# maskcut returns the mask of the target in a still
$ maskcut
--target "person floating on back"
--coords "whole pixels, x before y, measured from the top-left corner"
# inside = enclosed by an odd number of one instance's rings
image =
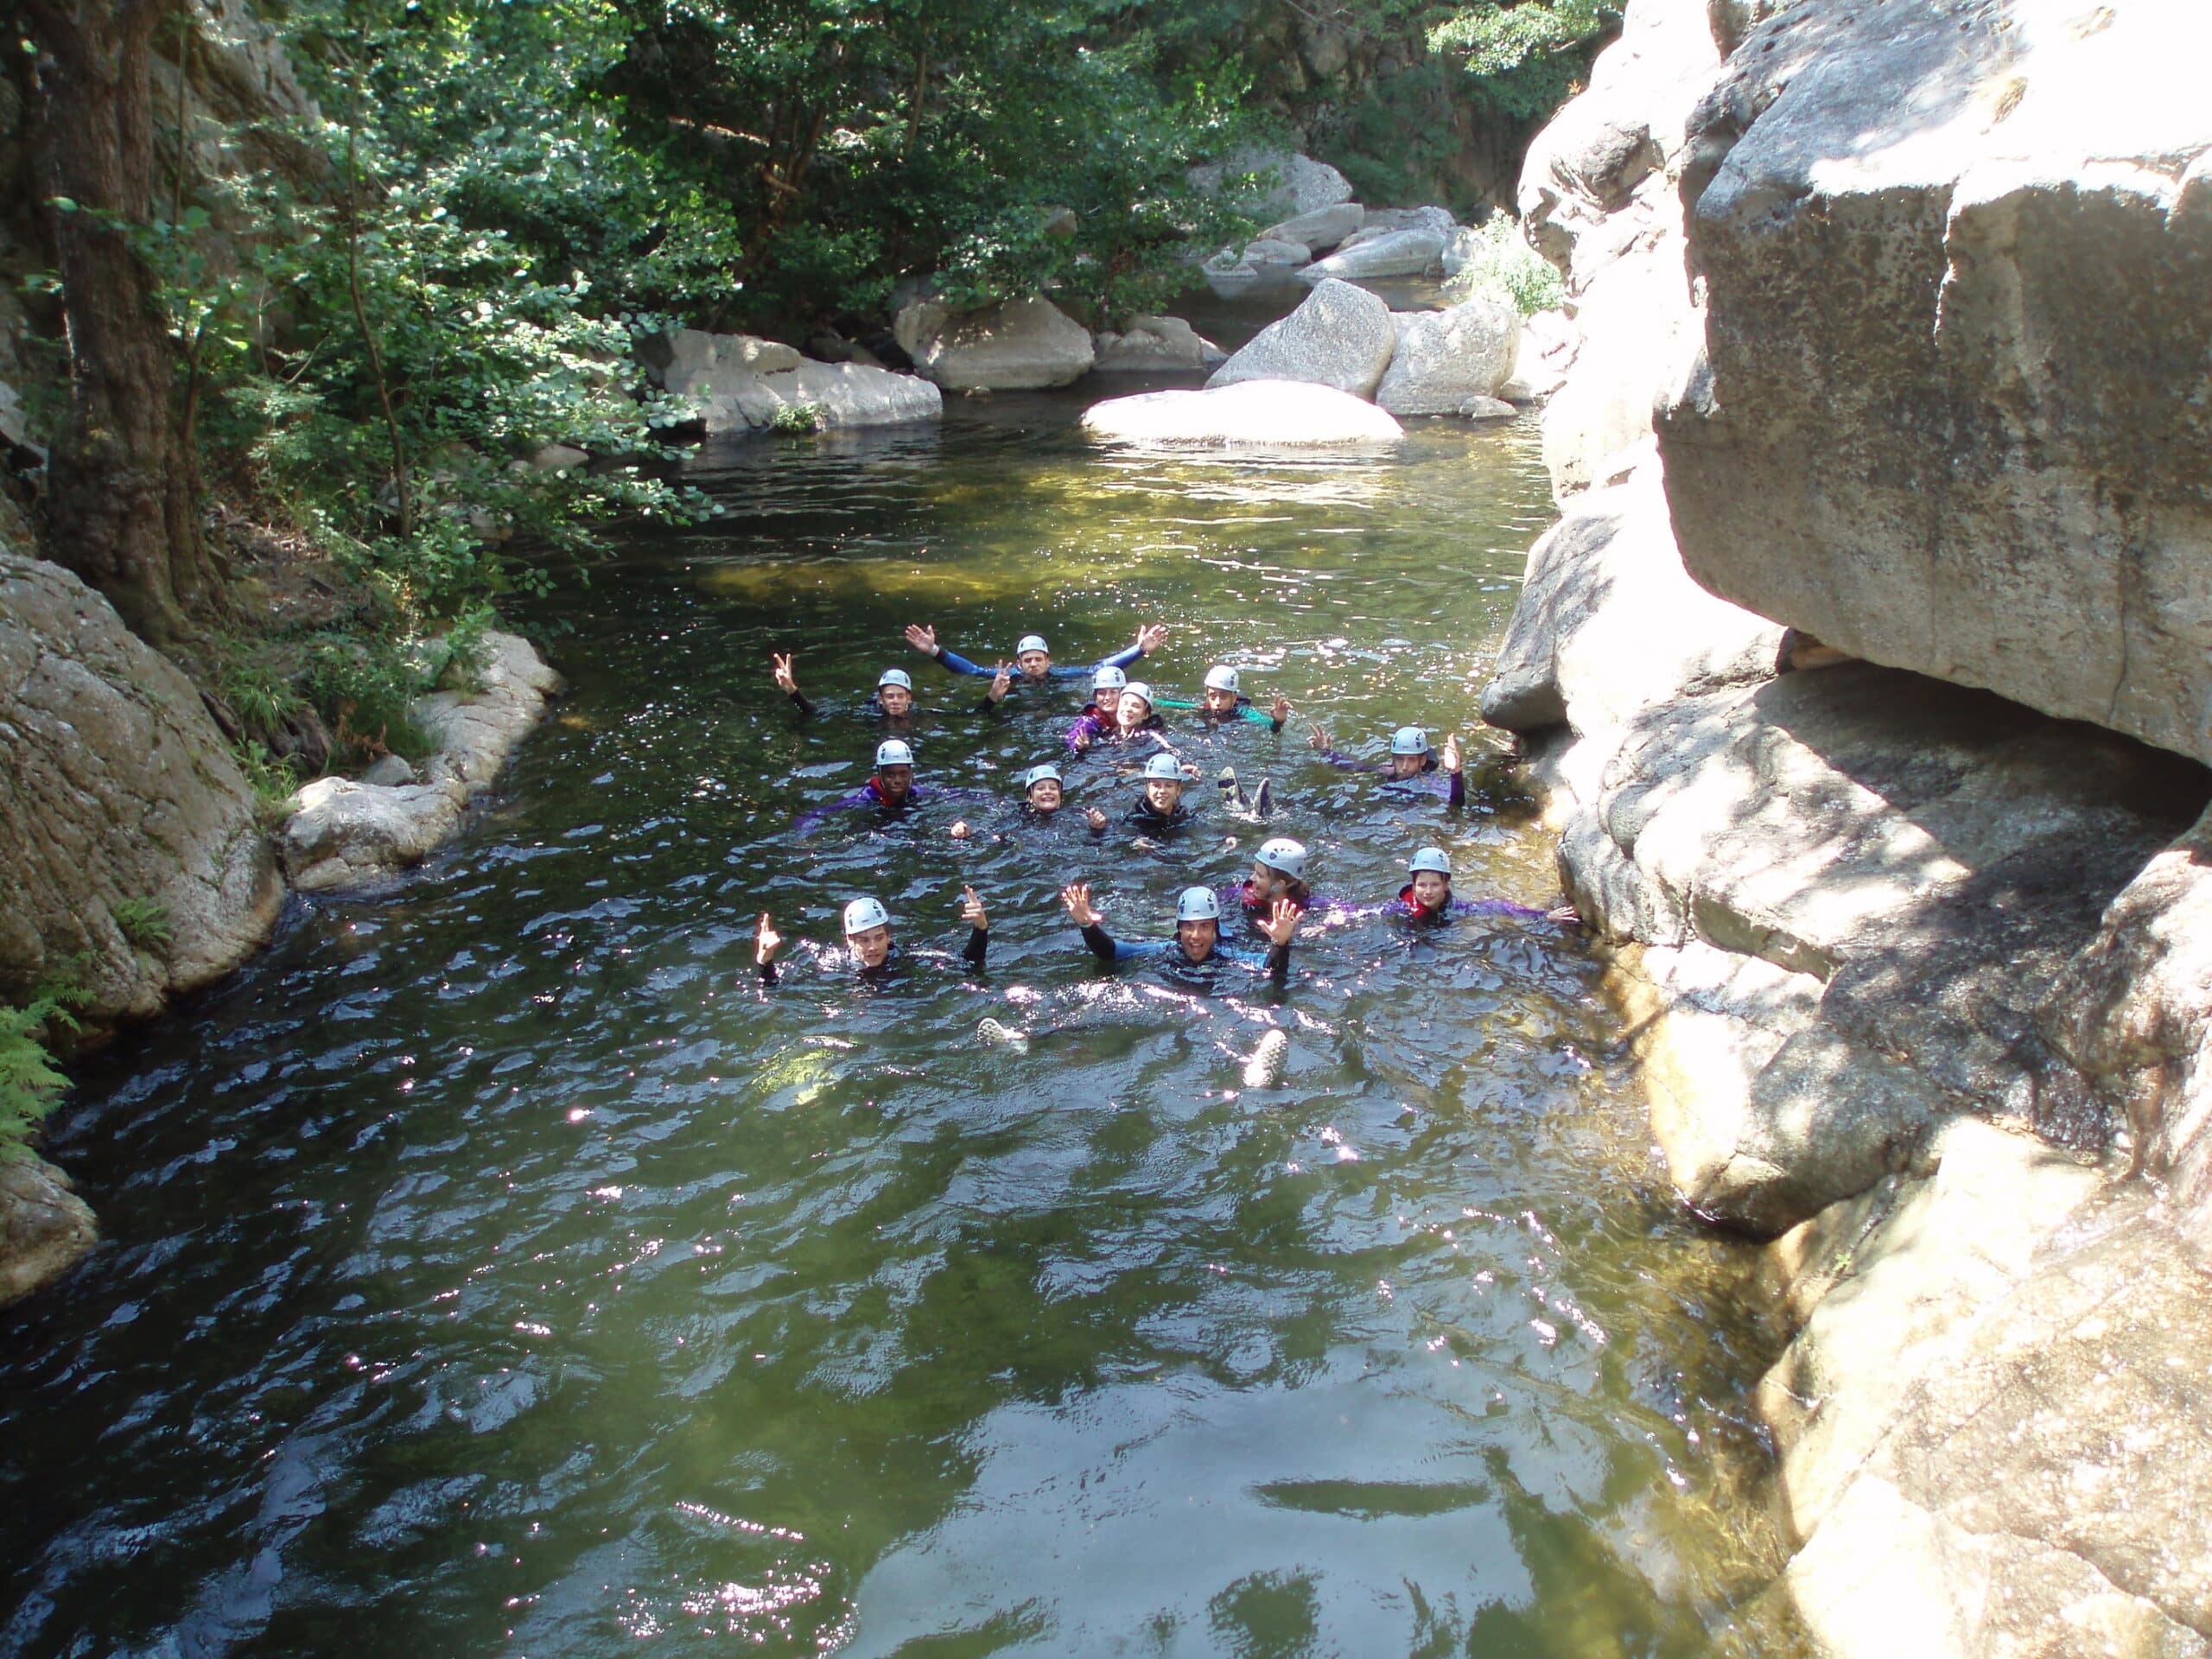
[[[1014,664],[1017,677],[1025,683],[1041,684],[1055,679],[1079,679],[1093,673],[1093,666],[1058,666],[1053,664],[1047,643],[1040,634],[1025,635],[1017,644]],[[904,635],[911,647],[936,660],[950,672],[978,677],[993,677],[993,671],[938,644],[932,626],[908,625]],[[1156,624],[1140,627],[1135,645],[1105,658],[1097,665],[1125,669],[1164,641],[1167,629]]]
[[[1440,761],[1423,728],[1410,726],[1398,728],[1392,735],[1389,756],[1382,760],[1368,760],[1332,749],[1327,731],[1317,722],[1310,728],[1309,742],[1327,763],[1349,772],[1381,774],[1384,785],[1422,790],[1442,794],[1452,807],[1465,806],[1466,794],[1460,747],[1456,733],[1447,736],[1441,756],[1442,780],[1430,776],[1439,769]]]
[[[889,912],[878,899],[865,897],[848,903],[842,912],[842,931],[849,963],[862,982],[878,985],[888,982],[905,967],[909,957],[893,942]],[[961,918],[969,925],[969,936],[957,959],[981,971],[986,965],[989,923],[984,906],[973,887],[964,887]],[[769,912],[763,912],[755,931],[756,971],[763,985],[776,985],[779,976],[776,954],[785,941],[776,930]],[[943,952],[913,952],[913,957],[942,966],[956,960]]]
[[[1219,938],[1220,906],[1216,894],[1204,887],[1185,888],[1178,903],[1174,938],[1136,943],[1117,942],[1105,931],[1086,883],[1073,883],[1062,889],[1061,901],[1094,955],[1107,962],[1145,959],[1159,961],[1172,968],[1198,970],[1219,960],[1255,973],[1266,972],[1279,986],[1287,979],[1290,949],[1302,912],[1294,902],[1279,900],[1258,925],[1271,946],[1264,957],[1221,944]]]

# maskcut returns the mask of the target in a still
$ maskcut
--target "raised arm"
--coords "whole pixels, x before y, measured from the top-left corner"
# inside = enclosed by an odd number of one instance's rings
[[[769,913],[765,912],[760,914],[756,931],[756,968],[759,978],[765,986],[777,983],[778,973],[775,955],[784,943],[783,938],[775,930]]]
[[[979,970],[985,967],[989,933],[989,922],[986,909],[973,887],[964,887],[961,917],[970,925],[970,934],[963,951],[964,958]]]
[[[1331,739],[1328,731],[1318,722],[1310,722],[1309,726],[1308,744],[1323,760],[1343,770],[1356,772],[1371,770],[1370,766],[1354,756],[1335,751],[1331,746]]]
[[[1441,754],[1441,762],[1448,779],[1447,804],[1453,808],[1465,807],[1466,801],[1466,789],[1463,762],[1463,755],[1457,733],[1447,735]]]
[[[816,712],[815,707],[799,690],[796,684],[792,655],[789,653],[772,653],[772,675],[776,686],[787,696],[801,718],[811,717]]]
[[[1061,890],[1060,899],[1071,919],[1078,926],[1086,944],[1100,960],[1112,962],[1131,953],[1104,932],[1100,917],[1091,902],[1088,883],[1071,883]]]
[[[1276,985],[1284,984],[1287,977],[1291,944],[1303,914],[1303,910],[1291,900],[1277,900],[1268,918],[1258,924],[1259,931],[1271,942],[1267,961],[1267,970]]]
[[[1153,624],[1141,626],[1133,645],[1102,659],[1096,667],[1108,666],[1126,669],[1160,645],[1168,632],[1164,625]],[[1095,671],[1083,670],[1077,671],[1088,673]]]
[[[992,677],[992,671],[938,644],[933,626],[909,625],[905,631],[905,638],[911,647],[932,658],[949,671],[970,677]]]

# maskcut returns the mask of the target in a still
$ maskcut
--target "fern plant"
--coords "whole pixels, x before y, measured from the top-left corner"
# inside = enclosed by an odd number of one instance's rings
[[[79,1024],[68,1008],[86,1000],[83,992],[66,989],[41,995],[22,1007],[0,1007],[0,1162],[28,1156],[27,1142],[67,1085],[67,1078],[54,1066],[45,1044],[50,1028],[74,1031]]]
[[[153,951],[166,948],[173,942],[175,929],[165,906],[151,899],[136,898],[119,900],[111,909],[111,916],[126,939],[138,950]]]

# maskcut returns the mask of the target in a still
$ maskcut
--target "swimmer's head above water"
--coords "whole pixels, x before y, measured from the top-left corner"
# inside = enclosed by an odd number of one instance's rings
[[[1224,714],[1233,712],[1238,705],[1241,690],[1240,678],[1236,669],[1225,665],[1215,665],[1205,675],[1202,707],[1207,713]]]
[[[844,906],[842,922],[846,940],[864,969],[881,968],[892,946],[891,918],[881,902],[871,897],[852,900]]]
[[[902,804],[912,792],[914,776],[914,759],[911,747],[904,741],[887,740],[877,747],[873,780],[877,792],[887,804]]]
[[[1052,665],[1052,658],[1046,640],[1041,635],[1031,634],[1021,638],[1016,647],[1015,665],[1023,677],[1033,681],[1043,681],[1049,677]]]
[[[876,699],[886,714],[895,718],[908,715],[912,709],[912,688],[911,677],[903,671],[892,667],[884,671],[876,687]]]
[[[1436,915],[1447,908],[1451,902],[1452,868],[1448,855],[1440,849],[1425,847],[1415,853],[1408,861],[1409,884],[1406,893],[1416,912],[1426,915]]]
[[[1203,886],[1186,888],[1177,902],[1176,938],[1184,955],[1194,964],[1205,963],[1211,956],[1218,941],[1220,908],[1216,894]]]
[[[1122,690],[1116,708],[1116,717],[1121,728],[1133,732],[1141,726],[1154,713],[1152,686],[1143,682],[1128,682]]]
[[[1406,726],[1396,729],[1392,735],[1389,760],[1389,776],[1395,779],[1408,778],[1425,771],[1430,763],[1430,745],[1426,731],[1420,727]]]
[[[1058,810],[1064,803],[1064,782],[1058,767],[1049,764],[1042,764],[1031,769],[1023,775],[1025,799],[1028,806],[1040,813],[1048,814]]]
[[[1185,787],[1185,779],[1180,765],[1173,754],[1162,753],[1153,756],[1147,763],[1142,772],[1145,801],[1154,811],[1163,817],[1172,817],[1179,807]]]

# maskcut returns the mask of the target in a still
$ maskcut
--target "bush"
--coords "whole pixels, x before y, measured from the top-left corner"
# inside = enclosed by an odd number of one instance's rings
[[[1455,303],[1484,293],[1497,293],[1510,299],[1524,317],[1565,303],[1565,284],[1558,270],[1525,241],[1519,221],[1503,213],[1496,213],[1478,229],[1483,245],[1476,258],[1449,280],[1446,292]]]
[[[135,949],[148,952],[168,947],[174,940],[174,927],[165,906],[155,899],[138,898],[122,899],[111,907],[111,913],[120,931]]]

